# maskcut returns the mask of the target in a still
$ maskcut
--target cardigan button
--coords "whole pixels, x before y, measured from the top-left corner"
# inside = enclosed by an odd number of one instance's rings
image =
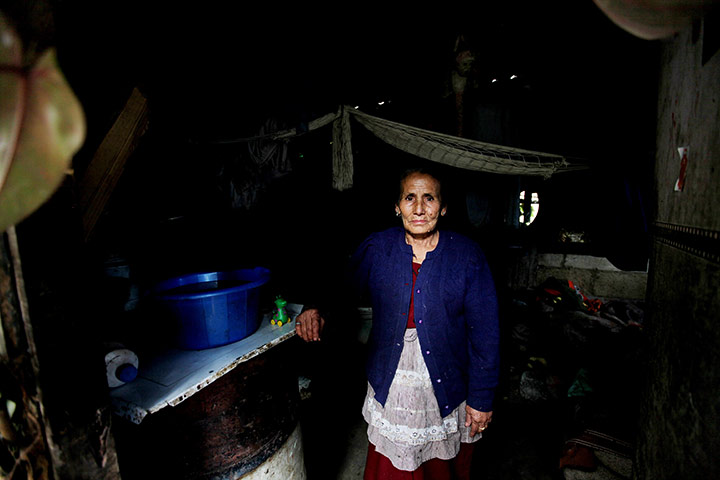
[[[425,355],[428,355],[430,354],[430,351],[428,350],[427,349],[425,353],[427,354]]]
[[[437,381],[437,383],[441,383],[441,379],[439,378],[435,381]]]
[[[420,324],[424,322],[421,320],[419,320],[418,323],[420,323]]]

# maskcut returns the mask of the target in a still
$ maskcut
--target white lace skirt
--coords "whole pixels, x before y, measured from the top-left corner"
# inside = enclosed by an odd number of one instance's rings
[[[405,335],[405,341],[398,367],[391,385],[386,403],[384,407],[374,398],[374,391],[369,384],[362,412],[368,426],[368,438],[378,452],[387,457],[396,468],[407,471],[414,471],[424,462],[434,458],[449,460],[458,454],[461,442],[470,443],[480,439],[482,434],[477,434],[471,439],[469,435],[470,428],[465,427],[465,402],[444,418],[441,417],[431,380],[421,352],[420,345],[415,329],[407,329]]]

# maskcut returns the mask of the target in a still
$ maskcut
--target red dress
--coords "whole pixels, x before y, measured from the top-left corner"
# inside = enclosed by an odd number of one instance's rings
[[[364,476],[364,480],[469,480],[474,443],[461,443],[460,450],[457,456],[451,460],[433,459],[425,462],[414,471],[403,471],[394,467],[389,459],[376,451],[373,444],[369,443]],[[408,312],[408,328],[415,328],[414,316],[413,295],[411,294],[410,306]],[[413,292],[416,278],[421,265],[413,262]]]

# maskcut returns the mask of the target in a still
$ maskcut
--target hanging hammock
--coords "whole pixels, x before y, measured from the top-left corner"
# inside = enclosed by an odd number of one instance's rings
[[[307,132],[321,128],[332,122],[333,150],[333,188],[341,191],[352,187],[353,167],[350,119],[351,115],[357,122],[384,142],[407,153],[428,160],[463,169],[501,174],[539,176],[549,179],[554,173],[588,168],[587,164],[570,164],[564,156],[492,144],[449,135],[406,125],[369,115],[349,106],[341,106],[337,113],[329,114],[309,122]],[[284,140],[301,134],[295,128],[262,136],[262,139]],[[224,141],[223,143],[233,143],[257,140],[261,137]]]

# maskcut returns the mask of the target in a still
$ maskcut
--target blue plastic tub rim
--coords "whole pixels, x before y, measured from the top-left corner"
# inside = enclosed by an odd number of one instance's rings
[[[164,300],[190,300],[208,298],[214,297],[256,288],[261,286],[268,282],[270,278],[270,270],[263,267],[257,267],[250,269],[240,269],[236,270],[208,272],[188,274],[166,280],[159,283],[155,286],[154,291],[157,297]],[[236,280],[248,282],[237,286],[214,289],[208,292],[163,294],[163,292],[183,286],[222,280]]]

